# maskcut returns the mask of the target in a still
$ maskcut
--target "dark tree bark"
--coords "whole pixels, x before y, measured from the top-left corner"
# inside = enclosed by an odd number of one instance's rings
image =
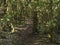
[[[37,26],[38,28],[38,22],[37,11],[32,12],[34,13],[33,16],[33,33],[39,33]]]
[[[4,0],[4,4],[3,2],[4,6],[4,16],[6,13],[7,8],[6,1],[6,0]]]

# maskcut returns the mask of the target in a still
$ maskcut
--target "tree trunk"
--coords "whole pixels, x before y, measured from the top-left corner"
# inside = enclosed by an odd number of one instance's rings
[[[33,33],[38,33],[38,27],[37,29],[38,25],[38,22],[37,11],[34,11],[33,20]]]
[[[6,13],[7,8],[6,5],[6,0],[4,0],[4,16]]]

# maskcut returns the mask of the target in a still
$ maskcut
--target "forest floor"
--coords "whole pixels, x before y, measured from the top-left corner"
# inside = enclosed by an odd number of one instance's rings
[[[53,43],[49,42],[49,39],[41,37],[40,35],[34,35],[30,36],[25,40],[23,45],[60,45],[60,44],[56,43]]]
[[[60,45],[60,34],[55,35],[58,37],[54,38],[57,40],[57,44],[56,42],[51,43],[50,41],[47,37],[47,35],[43,34],[31,34],[32,31],[33,30],[29,28],[29,30],[21,30],[20,32],[20,30],[17,32],[11,34],[9,33],[4,32],[0,32],[0,45]],[[54,39],[54,41],[55,41],[55,40]],[[58,42],[59,42],[59,43],[58,44]]]
[[[60,45],[60,44],[57,43],[51,43],[48,38],[46,38],[46,35],[36,34],[36,35],[34,35],[32,34],[27,36],[27,35],[24,35],[24,36],[23,35],[20,35],[20,34],[18,35],[17,33],[11,34],[10,36],[8,34],[7,39],[4,39],[5,37],[4,37],[2,39],[0,38],[0,45]],[[60,36],[59,39],[57,38],[60,41]],[[4,35],[5,36],[5,35]],[[20,35],[20,36],[19,35]],[[9,37],[10,37],[10,38]]]

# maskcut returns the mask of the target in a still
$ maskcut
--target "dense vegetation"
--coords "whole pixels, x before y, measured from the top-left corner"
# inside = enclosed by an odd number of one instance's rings
[[[28,32],[28,34],[32,33],[32,35],[35,34],[40,35],[42,37],[46,36],[47,38],[47,40],[48,38],[50,42],[60,43],[59,42],[58,40],[57,42],[57,38],[60,34],[60,0],[0,0],[0,32],[2,35],[1,34],[0,37],[1,39],[1,36],[4,38],[4,35],[5,33],[8,38],[10,36],[7,36],[13,34],[12,36],[16,35],[15,34],[15,33],[19,32],[17,33],[22,33],[26,34],[26,36]],[[21,31],[26,30],[26,32],[24,33],[25,32],[21,32],[18,30],[23,30]],[[22,27],[22,29],[19,28]]]

